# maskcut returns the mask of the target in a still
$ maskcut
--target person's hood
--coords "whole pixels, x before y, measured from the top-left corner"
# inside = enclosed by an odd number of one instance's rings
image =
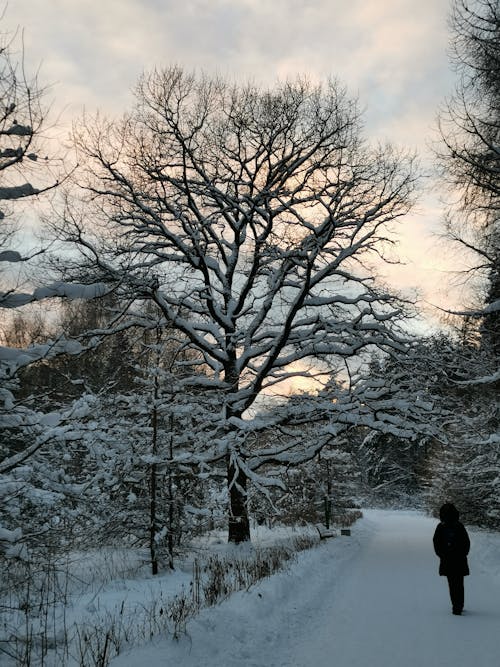
[[[454,523],[459,521],[459,513],[455,506],[450,503],[445,503],[440,509],[439,517],[442,522],[447,523]]]

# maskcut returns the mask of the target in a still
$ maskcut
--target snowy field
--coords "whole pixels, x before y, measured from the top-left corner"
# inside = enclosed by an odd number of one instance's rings
[[[437,560],[432,550],[432,536],[436,521],[418,513],[371,510],[354,526],[352,536],[327,541],[318,548],[300,554],[298,560],[287,570],[255,585],[248,591],[237,593],[220,605],[203,611],[187,625],[187,633],[178,641],[158,640],[119,656],[112,661],[112,667],[164,667],[171,664],[180,667],[489,667],[499,664],[500,642],[498,631],[500,624],[500,535],[471,530],[471,576],[466,579],[466,611],[462,617],[452,616],[448,599],[446,580],[437,575]]]

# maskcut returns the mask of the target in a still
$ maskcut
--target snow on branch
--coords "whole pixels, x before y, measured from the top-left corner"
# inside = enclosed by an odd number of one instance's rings
[[[56,282],[49,286],[37,288],[33,293],[0,292],[0,308],[16,308],[32,302],[39,301],[48,298],[56,297],[72,299],[92,299],[104,296],[110,289],[105,283],[82,284],[74,283]],[[0,254],[0,262],[2,259],[2,254],[12,253],[13,256],[19,254],[8,251],[5,253]],[[16,258],[4,261],[22,261]]]
[[[491,303],[480,309],[459,311],[444,311],[452,315],[465,316],[465,317],[480,318],[492,313],[500,312],[500,299],[498,299]]]
[[[0,187],[0,200],[14,200],[35,195],[40,194],[40,190],[33,187],[30,183],[26,183],[18,186],[6,186]]]
[[[7,129],[1,131],[0,134],[10,136],[29,137],[34,134],[32,127],[25,125],[15,123]]]
[[[499,382],[500,382],[500,369],[495,372],[489,375],[482,376],[463,381],[457,381],[456,384],[460,386],[492,385]]]
[[[0,346],[0,376],[12,377],[21,368],[42,359],[64,354],[68,354],[72,355],[79,354],[85,349],[78,340],[62,337],[54,341],[49,341],[45,343],[31,346],[25,349]]]
[[[0,262],[9,262],[14,263],[23,261],[22,255],[16,251],[8,250],[0,252]],[[0,298],[1,300],[1,295]]]

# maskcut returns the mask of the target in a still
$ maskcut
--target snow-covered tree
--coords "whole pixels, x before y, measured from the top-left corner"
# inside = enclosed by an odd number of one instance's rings
[[[485,523],[488,510],[498,514],[498,509],[487,508],[488,504],[496,507],[497,490],[494,483],[498,473],[498,400],[500,336],[500,231],[499,224],[500,196],[500,7],[496,0],[453,0],[451,17],[452,53],[458,77],[456,92],[441,115],[440,126],[444,148],[440,156],[444,176],[448,181],[456,203],[451,207],[446,220],[446,235],[468,253],[469,261],[465,273],[475,278],[477,301],[456,315],[464,319],[458,328],[465,334],[460,341],[449,340],[449,349],[453,351],[452,361],[443,358],[443,366],[452,370],[453,379],[443,386],[443,405],[451,414],[445,432],[448,441],[438,452],[433,498],[438,503],[446,493],[461,502],[464,513],[470,510],[469,520]]]
[[[30,77],[25,73],[21,38],[17,35],[2,34],[0,39],[0,312],[2,316],[3,330],[0,346],[0,497],[3,512],[0,521],[0,555],[6,552],[14,556],[22,554],[26,540],[33,542],[34,536],[45,534],[47,511],[66,502],[58,461],[61,457],[40,456],[47,445],[56,448],[79,408],[59,401],[57,405],[44,389],[33,385],[22,395],[19,372],[47,359],[66,353],[78,354],[84,349],[82,344],[65,336],[43,335],[42,329],[22,330],[28,318],[20,307],[54,298],[93,298],[104,293],[104,285],[55,283],[42,274],[36,278],[33,268],[35,258],[45,254],[46,247],[28,248],[22,237],[29,237],[30,226],[35,223],[34,209],[28,209],[28,202],[38,201],[43,194],[53,190],[67,174],[62,160],[56,155],[46,156],[46,134],[48,109],[45,103],[45,92],[35,77]]]
[[[466,520],[479,525],[487,525],[498,528],[500,519],[500,507],[498,501],[498,484],[500,468],[500,406],[498,400],[498,391],[500,380],[495,358],[484,353],[484,349],[477,342],[471,344],[466,340],[442,336],[434,346],[428,345],[426,358],[428,382],[433,395],[436,408],[440,412],[439,433],[428,453],[427,494],[429,503],[434,511],[445,499],[454,501],[461,509]]]
[[[430,475],[430,456],[436,440],[442,436],[444,420],[449,417],[452,408],[444,404],[443,395],[453,378],[454,348],[446,335],[416,338],[405,353],[373,358],[366,373],[360,380],[360,393],[367,396],[366,404],[378,415],[388,412],[384,419],[397,423],[407,423],[407,433],[390,432],[386,429],[361,428],[356,434],[356,457],[362,473],[365,493],[370,500],[383,503],[398,502],[420,502]]]
[[[0,278],[0,308],[4,314],[27,304],[53,298],[92,298],[102,295],[105,290],[103,285],[87,284],[66,284],[60,281],[50,282],[28,277],[30,262],[36,256],[44,254],[45,248],[31,250],[23,246],[17,236],[19,230],[26,230],[29,225],[20,215],[26,215],[26,210],[19,211],[16,207],[29,200],[39,200],[41,195],[56,188],[67,176],[63,159],[55,153],[49,157],[45,154],[47,144],[44,132],[48,123],[48,111],[45,101],[45,90],[40,85],[36,76],[29,78],[25,71],[21,41],[16,34],[0,33]],[[62,339],[31,347],[26,353],[14,346],[0,346],[0,381],[3,386],[14,376],[17,369],[41,358],[45,355],[53,356],[65,351],[74,352],[76,346]],[[22,291],[12,266],[23,266],[25,273],[23,280],[28,283],[29,291]],[[0,399],[4,394],[4,389],[0,386]]]
[[[444,175],[449,182],[455,199],[458,191],[459,202],[451,208],[446,221],[446,235],[454,242],[459,244],[471,256],[471,265],[466,272],[479,280],[481,291],[480,304],[469,314],[479,322],[484,346],[489,347],[497,356],[500,351],[500,221],[500,8],[497,0],[453,0],[451,22],[454,63],[459,77],[455,93],[441,116],[440,127],[445,147],[440,156]]]
[[[15,49],[17,40],[16,35],[2,34],[0,38],[0,249],[0,264],[26,262],[30,259],[30,252],[24,254],[13,247],[17,225],[13,203],[37,196],[55,187],[58,183],[60,164],[57,160],[51,160],[42,153],[42,132],[46,122],[47,110],[43,103],[44,93],[36,78],[29,79],[25,73],[22,57],[16,58]],[[14,288],[3,287],[0,291],[0,308],[16,307],[33,299],[33,295],[24,294],[17,295]]]
[[[404,356],[375,360],[371,365],[367,382],[382,388],[381,400],[389,399],[399,405],[399,415],[404,414],[404,402],[413,412],[413,432],[404,436],[380,430],[365,429],[359,446],[355,447],[364,479],[375,493],[375,498],[383,502],[402,501],[425,502],[433,512],[448,499],[461,507],[466,519],[477,524],[495,525],[492,517],[500,516],[497,499],[498,473],[500,469],[498,428],[499,420],[498,388],[500,379],[496,371],[494,358],[485,354],[476,336],[471,339],[468,333],[455,332],[430,336],[417,341]],[[429,405],[418,417],[418,404]]]
[[[310,461],[286,469],[283,474],[283,481],[287,489],[275,497],[275,504],[278,510],[278,517],[286,523],[296,524],[302,521],[315,524],[322,523],[328,529],[334,524],[348,525],[360,515],[357,511],[353,511],[357,504],[361,489],[360,473],[349,447],[348,437],[338,438],[335,445],[326,446]]]
[[[63,239],[74,242],[83,253],[74,275],[88,275],[115,286],[131,299],[150,299],[157,305],[167,324],[182,333],[186,346],[194,351],[204,372],[191,379],[219,397],[213,408],[217,420],[210,444],[198,453],[205,464],[226,462],[229,500],[229,540],[238,542],[249,538],[246,492],[248,478],[254,479],[247,438],[256,422],[250,414],[258,396],[286,380],[313,375],[311,361],[325,358],[332,367],[370,347],[402,348],[402,339],[392,324],[405,311],[400,302],[375,282],[369,260],[387,256],[392,247],[391,226],[411,208],[414,177],[411,160],[388,147],[370,148],[362,137],[359,111],[335,81],[316,86],[300,79],[265,90],[252,85],[238,86],[217,78],[197,77],[173,67],[144,76],[137,86],[137,106],[123,120],[85,119],[74,136],[83,165],[79,181],[85,193],[82,210],[68,209],[60,231]],[[273,448],[260,451],[258,465],[277,454]]]

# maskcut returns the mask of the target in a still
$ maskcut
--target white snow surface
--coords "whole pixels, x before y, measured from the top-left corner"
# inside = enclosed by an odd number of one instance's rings
[[[438,561],[432,550],[432,538],[436,521],[416,512],[371,510],[352,528],[352,537],[339,537],[322,543],[320,547],[300,554],[298,561],[287,570],[263,581],[249,590],[235,594],[218,606],[204,610],[188,624],[187,634],[177,641],[162,639],[120,655],[112,661],[112,667],[162,666],[193,667],[462,667],[498,665],[500,652],[500,563],[498,556],[500,535],[471,530],[472,546],[470,560],[471,576],[466,579],[466,610],[463,616],[452,616],[450,607],[446,579],[437,575]]]

